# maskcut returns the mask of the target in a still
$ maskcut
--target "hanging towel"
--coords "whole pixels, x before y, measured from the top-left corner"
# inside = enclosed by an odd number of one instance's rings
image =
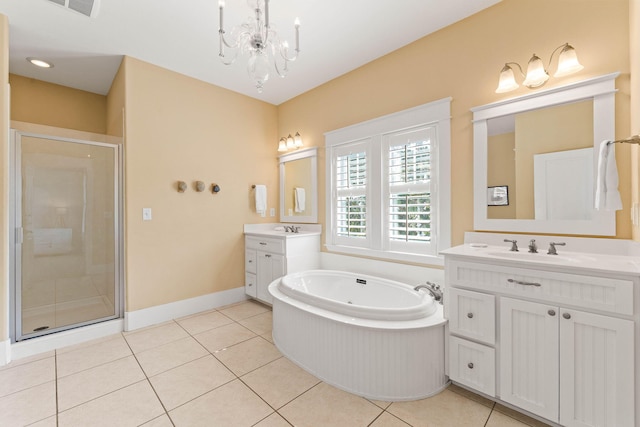
[[[622,204],[620,195],[618,189],[618,177],[617,166],[615,158],[614,144],[605,140],[600,145],[596,185],[595,202],[595,209],[600,210],[613,211],[622,209]]]
[[[267,203],[267,189],[265,185],[255,185],[255,198],[256,212],[263,217],[266,215]]]
[[[296,187],[295,189],[294,187],[295,208],[295,212],[300,213],[305,211],[305,201],[306,197],[304,188],[300,188]]]

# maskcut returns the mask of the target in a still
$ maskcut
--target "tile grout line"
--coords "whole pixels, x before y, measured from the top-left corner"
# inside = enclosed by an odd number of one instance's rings
[[[135,353],[131,347],[129,343],[123,335],[123,337],[132,354],[144,376],[146,381],[151,388],[158,401],[161,405],[163,409],[165,414],[174,427],[176,426],[169,414],[169,412],[165,406],[150,380],[146,372],[143,368]],[[150,420],[145,421],[145,423],[155,419],[154,417]],[[177,324],[176,320],[172,320],[173,322]]]

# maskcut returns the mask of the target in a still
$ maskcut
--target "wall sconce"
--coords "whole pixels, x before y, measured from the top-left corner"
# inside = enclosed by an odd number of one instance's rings
[[[303,144],[301,136],[299,132],[296,132],[295,136],[292,137],[290,133],[286,138],[282,137],[279,141],[278,151],[281,152],[287,152],[285,151],[301,148]]]
[[[528,62],[526,77],[521,67],[518,63],[512,62],[505,63],[500,73],[499,84],[496,93],[505,93],[517,89],[519,86],[515,79],[513,68],[509,65],[516,65],[519,70],[521,75],[525,78],[522,84],[530,89],[534,89],[543,86],[549,78],[549,74],[545,68],[542,59],[534,54]],[[559,49],[562,49],[559,55],[558,62],[558,67],[553,77],[561,77],[569,75],[579,71],[584,68],[579,62],[574,48],[570,44],[566,43],[554,50],[551,55],[547,69],[550,66],[554,55]]]

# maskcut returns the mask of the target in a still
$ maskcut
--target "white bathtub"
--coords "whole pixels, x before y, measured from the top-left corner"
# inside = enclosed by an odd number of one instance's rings
[[[289,275],[270,283],[269,290],[273,297],[273,338],[276,346],[289,359],[325,382],[352,393],[371,399],[390,401],[412,400],[424,398],[440,392],[447,384],[444,362],[444,335],[445,321],[442,314],[442,307],[424,290],[417,292],[409,285],[365,275],[327,270],[313,270]]]

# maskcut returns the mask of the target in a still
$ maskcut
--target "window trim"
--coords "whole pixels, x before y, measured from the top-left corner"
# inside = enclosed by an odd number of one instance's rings
[[[443,265],[443,259],[439,252],[451,246],[451,179],[450,175],[451,165],[450,145],[451,145],[450,113],[452,97],[448,97],[412,108],[325,133],[326,159],[326,225],[325,229],[326,247],[331,252],[434,265]],[[434,231],[436,236],[435,246],[432,254],[424,254],[408,253],[391,250],[385,242],[384,237],[385,233],[381,216],[385,214],[384,208],[374,212],[367,213],[371,234],[367,236],[368,244],[363,246],[350,245],[336,239],[334,219],[334,179],[333,173],[335,152],[349,144],[369,139],[372,154],[377,152],[368,164],[368,177],[380,176],[384,163],[381,153],[382,142],[384,135],[406,129],[418,127],[427,125],[436,126],[437,144],[434,148],[437,153],[433,187],[437,198],[436,207],[433,213],[437,219]],[[369,180],[367,184],[367,196],[377,198],[378,202],[383,201],[384,188],[373,188],[377,183],[371,184]],[[381,187],[385,180],[380,179]]]

